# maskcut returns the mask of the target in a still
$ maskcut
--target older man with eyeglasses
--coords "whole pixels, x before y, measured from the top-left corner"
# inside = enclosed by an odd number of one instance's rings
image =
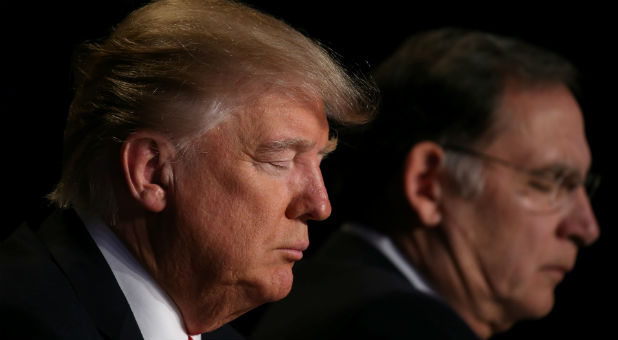
[[[518,321],[548,315],[554,304],[554,289],[573,268],[579,248],[594,243],[600,232],[588,198],[598,183],[598,176],[589,174],[591,155],[585,135],[582,113],[576,99],[575,70],[571,64],[555,54],[514,39],[481,32],[447,28],[423,33],[410,38],[376,70],[376,78],[383,94],[380,117],[358,138],[358,142],[340,154],[345,170],[345,196],[336,207],[345,209],[348,221],[309,262],[297,266],[295,286],[289,298],[272,306],[254,332],[255,338],[433,338],[440,339],[487,338],[504,331]]]

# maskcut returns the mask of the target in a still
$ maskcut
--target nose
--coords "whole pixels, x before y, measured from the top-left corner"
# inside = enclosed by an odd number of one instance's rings
[[[286,211],[286,216],[291,219],[299,219],[304,221],[311,220],[322,221],[329,217],[332,209],[319,165],[311,174],[306,174],[300,181],[299,190],[297,194],[290,203]]]
[[[575,201],[558,230],[559,236],[571,239],[577,244],[581,246],[589,246],[597,240],[600,234],[600,230],[589,200],[588,196],[583,188],[579,188],[574,194],[575,195],[574,199]]]

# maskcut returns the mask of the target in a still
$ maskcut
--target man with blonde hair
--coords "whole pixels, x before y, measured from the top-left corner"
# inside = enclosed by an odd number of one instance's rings
[[[214,332],[208,338],[239,336],[225,324],[256,306],[285,297],[292,287],[292,267],[308,246],[307,221],[327,219],[331,209],[319,166],[322,158],[336,147],[328,123],[357,124],[367,121],[373,112],[371,83],[347,74],[325,49],[282,22],[237,2],[218,0],[158,0],[141,7],[124,19],[103,42],[87,44],[76,59],[76,87],[66,126],[62,177],[49,197],[59,208],[39,226],[24,224],[2,243],[0,253],[0,306],[3,335],[51,338],[199,338],[201,333]]]

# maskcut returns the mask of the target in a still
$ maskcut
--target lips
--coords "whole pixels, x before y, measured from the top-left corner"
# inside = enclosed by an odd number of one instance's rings
[[[550,269],[553,270],[558,270],[567,273],[573,270],[574,265],[574,261],[569,263],[563,262],[558,262],[546,265],[544,268]]]
[[[551,274],[552,275],[557,277],[558,281],[561,281],[567,273],[569,273],[573,268],[573,266],[564,265],[560,265],[558,264],[556,265],[548,265],[543,267],[544,271]]]
[[[298,261],[303,258],[303,252],[307,249],[309,245],[309,240],[294,243],[278,248],[278,250],[282,251],[287,259],[294,261]]]

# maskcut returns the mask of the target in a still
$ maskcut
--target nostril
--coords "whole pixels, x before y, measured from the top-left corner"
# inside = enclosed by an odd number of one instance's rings
[[[586,243],[583,238],[573,235],[572,235],[568,237],[577,247],[582,247],[586,246]]]

